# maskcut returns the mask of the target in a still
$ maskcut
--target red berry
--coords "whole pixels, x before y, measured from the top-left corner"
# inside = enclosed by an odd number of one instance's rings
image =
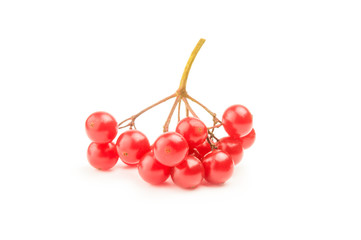
[[[154,144],[154,154],[156,158],[161,164],[172,167],[184,160],[188,153],[189,148],[187,143],[184,137],[178,133],[174,132],[167,132],[158,137]]]
[[[216,145],[218,148],[218,149],[223,151],[229,154],[231,157],[234,163],[234,164],[238,164],[241,160],[243,156],[243,150],[242,143],[241,139],[237,138],[225,137],[218,141]]]
[[[211,152],[211,147],[207,140],[204,141],[204,142],[196,147],[196,149],[198,152],[200,156],[200,158],[198,159],[202,160],[205,155],[210,152]]]
[[[88,117],[85,124],[86,130],[88,136],[93,142],[100,143],[106,143],[110,142],[116,137],[118,129],[117,128],[117,123],[114,117],[108,113],[104,112],[95,112]]]
[[[179,122],[176,128],[176,132],[177,132],[183,136],[186,140],[190,148],[196,147],[197,146],[202,143],[203,143],[207,136],[207,128],[205,124],[200,120],[196,118],[190,117],[186,117]]]
[[[252,127],[253,118],[251,114],[247,108],[241,105],[234,105],[226,109],[226,110],[223,115],[222,121],[225,131],[232,137],[241,137],[246,135],[251,131]]]
[[[206,155],[203,160],[203,164],[205,171],[205,179],[209,182],[215,184],[220,184],[226,182],[232,175],[234,167],[234,164],[230,155],[223,151],[219,150],[214,150]]]
[[[141,177],[148,183],[156,185],[162,183],[167,180],[170,174],[170,168],[161,164],[155,159],[154,154],[152,151],[147,152],[140,161],[138,165],[138,171]]]
[[[101,170],[107,170],[111,168],[117,163],[118,159],[118,157],[114,143],[96,143],[92,142],[89,146],[87,152],[87,157],[89,162],[93,167],[98,169]]]
[[[256,134],[254,129],[252,129],[250,133],[245,136],[241,138],[243,147],[245,149],[250,148],[253,144],[255,142]]]
[[[137,164],[148,151],[150,151],[150,145],[148,140],[146,136],[141,132],[137,130],[130,130],[123,132],[119,137],[116,143],[116,146],[118,154],[121,160],[125,163],[129,165],[133,165]]]
[[[171,176],[174,183],[179,186],[185,188],[194,188],[198,186],[202,182],[204,174],[204,169],[202,164],[200,160],[193,156],[188,156],[186,159],[171,169]]]

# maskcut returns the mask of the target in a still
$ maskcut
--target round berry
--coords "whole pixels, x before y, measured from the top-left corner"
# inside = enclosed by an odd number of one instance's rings
[[[200,158],[198,159],[202,160],[205,155],[210,152],[211,152],[211,147],[207,140],[205,140],[202,144],[198,145],[195,149],[197,150],[200,156]]]
[[[234,164],[238,164],[241,160],[243,156],[243,150],[242,143],[241,139],[237,138],[225,137],[218,141],[216,145],[218,148],[218,149],[223,151],[229,154],[231,157],[234,163]]]
[[[254,129],[252,129],[250,133],[245,136],[241,138],[242,142],[243,148],[246,149],[250,148],[253,144],[255,142],[256,134]]]
[[[114,117],[108,113],[104,112],[95,112],[88,117],[85,124],[86,132],[88,136],[93,142],[100,143],[106,143],[110,142],[116,137],[118,129],[117,128],[117,123]]]
[[[191,148],[195,147],[204,142],[207,136],[207,128],[205,124],[200,120],[197,118],[190,117],[186,117],[179,122],[176,128],[176,132],[177,132],[183,136],[186,140],[190,148]]]
[[[158,137],[154,144],[154,154],[157,160],[162,164],[167,166],[172,167],[176,165],[186,158],[185,157],[188,155],[188,150],[189,148],[187,142],[183,136],[178,133],[174,132],[167,132]]]
[[[98,169],[101,170],[108,170],[114,166],[117,162],[118,161],[118,157],[114,143],[96,143],[92,142],[89,146],[87,152],[87,157],[89,162],[93,167]]]
[[[251,114],[247,108],[241,105],[234,105],[226,109],[226,110],[223,115],[222,121],[225,131],[232,137],[241,137],[246,135],[251,131],[253,122],[253,118]]]
[[[155,159],[154,154],[152,151],[147,152],[140,161],[138,165],[138,171],[143,180],[151,184],[155,185],[160,184],[166,181],[168,178],[170,174],[170,168],[161,164]]]
[[[225,152],[221,150],[214,150],[206,155],[203,160],[203,164],[205,172],[205,179],[209,182],[215,184],[220,184],[225,182],[232,176],[234,167],[234,164],[230,155]]]
[[[119,137],[116,143],[116,148],[119,156],[121,160],[125,163],[129,165],[133,165],[137,164],[148,151],[150,151],[150,145],[148,140],[146,136],[141,132],[137,130],[130,130],[123,132]]]
[[[200,160],[193,156],[189,155],[186,159],[171,169],[171,176],[174,183],[179,186],[183,188],[194,188],[198,186],[202,182],[204,174],[204,169],[202,164]]]

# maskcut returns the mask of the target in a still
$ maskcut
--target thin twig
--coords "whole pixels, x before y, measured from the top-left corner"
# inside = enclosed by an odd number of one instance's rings
[[[125,122],[130,121],[131,121],[128,126],[130,126],[130,128],[134,127],[136,130],[135,126],[134,121],[135,123],[135,119],[145,112],[158,105],[162,103],[167,101],[168,100],[177,96],[177,94],[175,93],[159,101],[148,107],[144,109],[138,113],[126,119],[118,124],[118,129],[124,128],[122,126]]]
[[[208,129],[212,129],[221,127],[223,124],[218,124],[211,127],[206,128]]]
[[[120,126],[126,122],[132,120],[132,117],[131,117],[129,118],[128,118],[118,124],[118,128],[120,129]],[[126,125],[129,126],[129,125],[130,124]]]
[[[122,129],[128,127],[132,126],[131,125],[130,122],[129,124],[122,126],[118,127],[118,129]]]
[[[178,103],[178,102],[182,99],[178,96],[175,101],[170,112],[166,121],[163,128],[163,132],[167,132],[169,127],[170,122],[173,114]]]
[[[216,145],[215,145],[212,140],[208,135],[206,139],[209,145],[210,145],[212,150],[215,149],[217,149]]]
[[[212,138],[216,139],[216,141],[220,141],[219,140],[209,129],[208,132],[208,133],[211,137]]]
[[[217,123],[221,123],[221,121],[217,118],[215,113],[210,110],[204,105],[189,95],[187,93],[187,98],[188,98],[192,101],[198,104],[199,105],[209,113],[214,119],[215,121],[216,119]]]
[[[179,100],[178,107],[178,123],[180,120],[180,116],[181,104],[181,100]]]
[[[198,117],[189,104],[186,98],[182,98],[183,102],[184,102],[186,107],[191,113],[194,117],[198,118]]]

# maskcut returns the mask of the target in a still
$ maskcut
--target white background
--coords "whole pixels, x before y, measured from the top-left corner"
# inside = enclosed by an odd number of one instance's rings
[[[300,1],[137,1],[4,1],[0,2],[0,104],[1,108],[0,155],[0,239],[361,239],[360,185],[361,181],[360,125],[361,35],[361,1],[304,0]],[[108,111],[121,121],[176,90],[186,62],[194,46],[201,36],[207,40],[195,61],[188,80],[188,92],[220,115],[231,104],[244,104],[253,112],[257,139],[255,145],[245,153],[244,159],[237,167],[231,180],[224,185],[216,187],[204,185],[193,191],[179,189],[171,183],[158,187],[147,185],[138,175],[137,170],[118,163],[111,172],[99,172],[88,165],[85,151],[90,142],[85,133],[84,123],[88,115],[99,110]],[[139,118],[136,125],[153,142],[160,133],[172,102],[168,102]],[[209,125],[212,119],[196,107],[201,118]]]

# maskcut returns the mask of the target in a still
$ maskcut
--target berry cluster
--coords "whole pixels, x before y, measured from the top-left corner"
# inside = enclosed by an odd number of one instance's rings
[[[234,165],[239,163],[243,156],[243,150],[248,148],[255,142],[255,132],[253,128],[253,117],[247,108],[241,105],[234,105],[228,108],[223,114],[222,121],[217,118],[215,114],[202,104],[190,96],[185,90],[186,82],[190,68],[195,57],[205,40],[201,39],[192,53],[183,75],[180,86],[176,93],[156,103],[118,124],[113,116],[105,112],[96,112],[90,115],[86,121],[86,131],[89,138],[93,141],[88,148],[87,155],[89,163],[94,167],[100,170],[108,170],[116,164],[119,158],[126,164],[138,167],[139,175],[147,182],[155,185],[163,183],[170,176],[175,184],[184,188],[196,188],[204,179],[211,184],[220,184],[225,182],[232,176]],[[151,146],[145,135],[135,128],[135,119],[146,111],[174,97],[176,99],[164,127],[164,133],[157,138]],[[188,99],[198,104],[213,117],[213,127],[207,127],[197,116],[186,99]],[[178,123],[174,132],[168,132],[168,127],[174,111],[178,105]],[[214,130],[222,125],[229,136],[219,139],[214,134]],[[186,106],[186,117],[181,120],[179,116],[181,100]],[[129,127],[130,129],[121,133],[114,145],[113,141],[117,135],[118,129]],[[189,117],[189,111],[194,116]]]

